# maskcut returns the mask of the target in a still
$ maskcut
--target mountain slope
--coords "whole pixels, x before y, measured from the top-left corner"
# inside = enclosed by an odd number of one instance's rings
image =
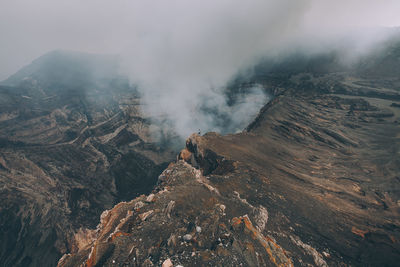
[[[372,81],[346,75],[329,74],[322,77],[309,74],[311,79],[306,82],[295,75],[288,81],[291,85],[261,110],[259,115],[243,133],[223,136],[213,133],[202,136],[193,135],[187,140],[186,147],[180,154],[180,160],[168,167],[159,178],[159,184],[149,196],[141,196],[129,202],[124,202],[103,213],[97,229],[87,236],[88,244],[77,253],[64,255],[58,266],[96,265],[149,266],[171,263],[175,265],[192,266],[350,266],[396,266],[400,259],[399,205],[400,193],[400,127],[399,92],[393,88],[375,87]]]
[[[8,79],[0,89],[0,202],[0,239],[2,243],[0,251],[0,266],[54,266],[63,253],[75,251],[79,245],[73,238],[80,228],[90,228],[96,226],[96,220],[103,210],[111,207],[120,201],[130,199],[138,195],[151,191],[159,174],[175,156],[174,150],[167,147],[161,147],[153,141],[149,130],[150,120],[141,113],[140,97],[135,88],[130,86],[126,78],[116,75],[116,61],[111,57],[105,57],[80,53],[56,51],[43,56]]]

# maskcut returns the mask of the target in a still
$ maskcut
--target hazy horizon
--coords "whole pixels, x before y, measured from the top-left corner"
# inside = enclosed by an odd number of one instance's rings
[[[267,18],[271,9],[279,11],[281,19],[293,18],[297,27],[302,24],[312,31],[320,31],[325,28],[329,31],[334,28],[338,31],[343,31],[343,28],[381,26],[386,27],[393,27],[400,26],[400,18],[397,14],[400,10],[400,1],[364,1],[358,0],[329,2],[325,1],[298,1],[294,2],[280,1],[251,1],[241,2],[221,1],[217,2],[209,1],[203,1],[199,3],[186,3],[178,0],[165,2],[159,1],[126,1],[122,0],[112,1],[82,1],[74,0],[65,2],[46,0],[29,1],[19,0],[3,0],[0,4],[0,28],[1,44],[0,55],[0,81],[5,79],[38,57],[50,51],[60,49],[94,53],[119,54],[128,49],[137,40],[152,34],[166,34],[174,32],[174,23],[183,22],[189,22],[178,30],[190,28],[193,23],[207,23],[194,28],[194,35],[202,34],[206,31],[212,31],[207,21],[211,20],[219,30],[230,30],[221,26],[228,22],[236,22],[236,26],[258,20],[260,12]],[[263,28],[257,28],[252,34],[256,35],[263,32]],[[269,21],[266,18],[259,22]],[[264,31],[271,30],[267,26]]]

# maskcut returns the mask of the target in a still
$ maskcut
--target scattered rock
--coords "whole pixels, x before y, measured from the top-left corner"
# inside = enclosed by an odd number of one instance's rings
[[[215,205],[218,211],[224,215],[225,215],[225,212],[226,206],[222,204],[217,204]]]
[[[146,201],[146,202],[150,202],[149,203],[153,201],[155,196],[152,192],[151,194],[147,196]]]
[[[163,262],[162,267],[173,267],[173,263],[172,262],[169,258],[167,259]]]
[[[257,210],[256,216],[255,217],[255,221],[257,229],[261,232],[264,230],[268,220],[268,212],[263,206],[259,206]]]
[[[331,257],[330,256],[329,252],[325,251],[323,251],[322,254],[327,258]]]
[[[168,204],[164,211],[164,214],[169,218],[171,218],[170,214],[173,209],[175,205],[175,201],[171,200]]]
[[[141,208],[146,205],[141,201],[137,201],[139,202],[135,203],[134,208],[136,210]]]
[[[149,216],[153,213],[153,210],[150,210],[141,214],[139,214],[140,219],[143,221],[145,221],[148,217]]]
[[[189,241],[193,239],[191,238],[193,238],[191,234],[187,234],[183,236],[183,240],[188,242]]]
[[[169,247],[175,247],[177,242],[177,239],[175,235],[171,234],[171,235],[168,239],[167,243]]]

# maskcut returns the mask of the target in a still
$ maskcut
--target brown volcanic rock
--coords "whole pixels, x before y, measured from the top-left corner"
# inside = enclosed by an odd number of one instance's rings
[[[73,242],[73,237],[81,227],[88,228],[95,227],[98,216],[105,209],[110,208],[121,200],[130,199],[134,196],[150,192],[162,170],[166,167],[166,163],[174,158],[175,153],[168,150],[162,151],[155,146],[147,148],[142,145],[149,144],[138,136],[143,133],[134,131],[134,124],[143,124],[142,128],[149,127],[139,119],[129,118],[132,114],[125,114],[120,110],[104,114],[95,125],[85,122],[75,128],[73,124],[65,123],[66,131],[59,129],[59,123],[55,121],[54,130],[48,130],[46,125],[51,123],[46,116],[27,120],[20,117],[0,122],[0,135],[5,137],[2,146],[0,143],[0,199],[2,203],[0,210],[0,238],[3,242],[0,254],[0,262],[9,265],[53,266],[62,254],[82,245],[78,237]],[[23,132],[31,130],[38,133],[34,140]],[[71,130],[78,134],[71,139],[66,135]],[[13,137],[10,127],[17,128]],[[31,120],[35,120],[34,124],[30,125]]]
[[[238,215],[240,211],[230,210],[223,204],[231,203],[230,200],[221,203],[221,196],[218,191],[209,184],[199,171],[183,161],[179,161],[168,168],[162,175],[163,181],[155,191],[155,202],[146,204],[137,210],[135,206],[145,200],[145,195],[127,203],[121,203],[105,214],[116,214],[116,217],[110,216],[110,220],[101,222],[97,238],[90,249],[82,250],[74,255],[67,255],[60,260],[59,266],[76,266],[84,262],[86,266],[93,266],[97,264],[108,265],[114,261],[118,264],[139,266],[150,260],[156,265],[161,265],[166,259],[170,258],[174,265],[192,266],[207,263],[213,264],[234,265],[249,262],[264,264],[270,264],[274,261],[282,263],[286,266],[292,266],[289,258],[285,255],[285,251],[277,245],[273,240],[263,236],[252,224],[247,217],[243,218]],[[200,232],[196,231],[196,226],[202,228]],[[247,211],[243,206],[242,211]],[[252,250],[248,251],[249,246]]]
[[[12,79],[17,85],[0,87],[0,266],[54,266],[62,254],[81,249],[92,242],[92,231],[84,229],[95,228],[99,215],[120,201],[127,200],[152,190],[159,174],[176,155],[171,149],[159,147],[151,141],[149,129],[150,121],[142,115],[138,93],[122,78],[113,75],[109,80],[87,80],[92,76],[80,69],[88,59],[71,66],[74,57],[80,59],[84,55],[47,55],[47,60],[53,61],[55,56],[60,57],[51,64],[32,64],[26,68],[37,68],[31,73],[18,74]],[[96,60],[95,66],[101,68]]]
[[[183,160],[187,162],[190,162],[192,158],[192,154],[187,148],[183,148],[185,149],[182,149],[178,156],[178,160],[182,159]]]
[[[145,202],[145,195],[117,206],[110,211],[117,214],[110,222],[100,224],[96,239],[90,248],[65,257],[59,262],[59,266],[76,266],[83,263],[90,267],[94,263],[106,265],[140,266],[145,262],[160,265],[169,258],[174,265],[193,266],[349,266],[396,266],[400,260],[399,204],[400,142],[399,114],[391,104],[395,99],[387,99],[399,93],[393,91],[383,98],[322,94],[312,91],[302,93],[288,90],[263,108],[258,116],[244,133],[222,136],[212,133],[203,136],[193,135],[187,140],[185,153],[191,152],[191,156],[172,164],[161,174],[152,202]],[[390,116],[376,116],[376,114],[393,114]],[[201,228],[200,232],[196,231],[196,226]],[[184,239],[189,234],[193,237]]]

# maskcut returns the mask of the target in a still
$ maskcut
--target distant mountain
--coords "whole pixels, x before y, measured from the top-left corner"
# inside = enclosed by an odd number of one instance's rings
[[[92,85],[97,82],[103,80],[115,78],[119,69],[119,63],[118,56],[114,55],[108,55],[92,54],[70,51],[57,50],[48,53],[40,57],[11,76],[2,82],[3,85],[16,86],[21,85],[28,81],[36,80],[39,84],[38,85],[55,90],[65,88],[72,88]]]

